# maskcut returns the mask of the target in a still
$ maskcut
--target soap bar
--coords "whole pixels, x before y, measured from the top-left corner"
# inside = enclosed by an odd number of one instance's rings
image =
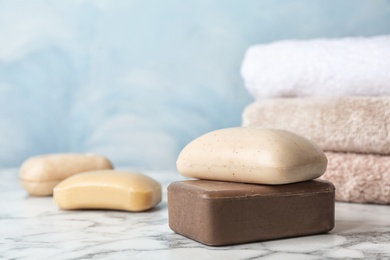
[[[327,159],[324,153],[317,145],[305,138],[289,131],[256,127],[238,127],[218,130],[206,134],[189,143],[180,153],[177,162],[177,169],[184,176],[201,179],[263,184],[285,184],[314,179],[319,177],[324,174],[327,166]]]
[[[161,201],[162,195],[161,185],[153,179],[143,174],[123,171],[107,170],[102,170],[83,173],[78,174],[68,178],[59,184],[54,189],[54,199],[57,205],[62,209],[68,210],[73,209],[107,209],[131,211],[145,211],[155,206]]]
[[[100,155],[84,154],[50,154],[46,155],[42,155],[29,158],[23,163],[20,169],[20,179],[23,187],[30,195],[37,196],[51,196],[53,193],[53,188],[61,181],[75,174],[88,171],[96,170],[109,169],[113,168],[112,163],[106,158]]]
[[[208,245],[217,246],[236,244],[323,233],[332,230],[334,226],[335,188],[330,182],[318,180],[312,180],[298,183],[282,185],[260,185],[213,181],[195,180],[173,182],[168,188],[168,203],[169,225],[172,230],[179,234]]]

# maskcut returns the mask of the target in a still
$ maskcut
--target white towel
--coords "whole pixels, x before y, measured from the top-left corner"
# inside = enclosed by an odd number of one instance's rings
[[[273,97],[337,96],[369,96],[390,95],[390,35],[365,38],[361,37],[336,39],[291,40],[253,46],[249,48],[242,65],[241,72],[248,90],[256,100]]]

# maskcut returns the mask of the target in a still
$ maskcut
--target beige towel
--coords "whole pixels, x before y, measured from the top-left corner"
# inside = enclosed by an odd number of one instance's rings
[[[296,98],[270,99],[256,102],[248,106],[243,113],[243,126],[257,126],[277,128],[288,130],[307,137],[315,142],[325,151],[368,153],[390,155],[390,96],[388,97],[351,97],[329,98]]]
[[[336,200],[339,201],[365,203],[390,204],[390,156],[368,155],[349,153],[340,153],[326,152],[328,159],[328,167],[326,173],[320,178],[332,182],[336,188]]]

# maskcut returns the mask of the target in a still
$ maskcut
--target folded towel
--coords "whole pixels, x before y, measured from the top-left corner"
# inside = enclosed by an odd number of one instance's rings
[[[275,42],[270,44],[258,45],[250,47],[243,62],[241,72],[247,88],[256,100],[273,97],[331,96],[367,96],[390,95],[390,36],[378,36],[367,38],[321,39],[301,41],[295,40]]]
[[[326,152],[328,159],[328,165],[326,173],[320,178],[332,182],[336,188],[336,200],[339,201],[365,203],[390,204],[390,156],[368,155],[349,153],[340,153]]]
[[[307,137],[319,145],[320,148],[326,151],[348,152],[382,154],[390,155],[390,96],[386,97],[351,97],[329,98],[291,98],[269,99],[253,103],[246,108],[243,113],[243,126],[256,126],[278,128],[292,131]]]

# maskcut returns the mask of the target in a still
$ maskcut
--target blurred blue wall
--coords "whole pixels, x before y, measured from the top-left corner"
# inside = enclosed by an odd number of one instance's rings
[[[242,109],[252,101],[244,88],[238,71],[246,48],[253,44],[292,38],[305,38],[356,36],[368,36],[390,33],[390,1],[382,0],[241,0],[149,0],[117,1],[101,0],[93,1],[71,0],[55,1],[33,0],[0,0],[0,167],[17,167],[24,159],[35,154],[59,152],[90,152],[103,154],[112,159],[116,166],[137,169],[174,169],[177,155],[186,143],[204,133],[215,129],[239,125]]]

